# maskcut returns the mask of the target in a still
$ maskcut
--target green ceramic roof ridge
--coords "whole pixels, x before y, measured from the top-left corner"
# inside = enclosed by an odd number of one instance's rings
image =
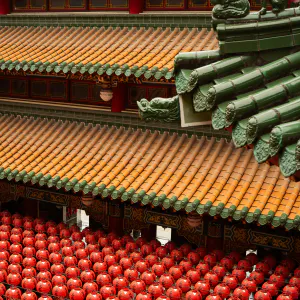
[[[293,175],[297,170],[296,151],[296,144],[292,144],[284,148],[279,158],[279,166],[283,175],[287,177]]]
[[[266,161],[270,158],[269,143],[270,134],[265,134],[259,138],[255,144],[253,153],[258,163],[262,163]]]

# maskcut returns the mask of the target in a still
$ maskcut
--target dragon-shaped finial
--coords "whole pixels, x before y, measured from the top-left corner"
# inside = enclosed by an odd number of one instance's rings
[[[239,18],[242,18],[248,15],[250,11],[250,5],[248,0],[212,0],[212,4],[215,5],[212,11],[213,17],[217,19]]]

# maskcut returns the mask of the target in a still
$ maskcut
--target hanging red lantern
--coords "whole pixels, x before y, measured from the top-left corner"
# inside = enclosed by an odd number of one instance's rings
[[[144,259],[140,259],[142,260],[137,261],[135,265],[135,267],[138,272],[142,273],[148,269],[149,267],[149,263]]]
[[[105,255],[104,260],[104,261],[107,265],[109,267],[117,263],[117,261],[116,256],[112,254],[107,254],[109,255]]]
[[[1,251],[0,252],[0,261],[7,260],[9,259],[9,252],[5,250]]]
[[[155,240],[151,240],[149,243],[152,247],[154,252],[155,251],[156,251],[157,248],[161,246],[160,240],[159,242],[157,239],[153,239]]]
[[[74,256],[68,256],[64,257],[64,265],[67,267],[73,266],[77,265],[77,258]]]
[[[60,243],[60,247],[62,248],[66,246],[72,246],[72,240],[68,238],[63,238],[65,239],[61,239]]]
[[[251,279],[255,281],[258,285],[262,284],[264,281],[264,273],[261,271],[256,271],[256,270],[252,272],[251,273],[249,277],[249,279]]]
[[[247,272],[251,272],[252,268],[252,266],[250,262],[251,261],[249,261],[245,259],[241,260],[240,260],[237,265],[238,267],[239,268],[245,270]]]
[[[161,275],[165,273],[166,270],[163,264],[158,262],[152,265],[152,270],[156,275],[156,276],[160,277]]]
[[[74,231],[71,235],[71,237],[74,242],[77,241],[82,241],[83,237],[81,233],[82,232],[76,231]]]
[[[245,278],[242,282],[242,286],[245,286],[248,290],[249,292],[254,293],[257,289],[257,285],[255,281],[256,280],[250,280],[252,279]]]
[[[145,238],[141,237],[139,237],[136,241],[137,246],[140,248],[145,244],[147,244],[147,240]]]
[[[58,286],[54,286],[52,290],[52,295],[59,298],[60,299],[66,298],[68,295],[68,290],[66,286],[64,285],[56,285]]]
[[[167,289],[174,285],[175,283],[174,279],[173,278],[170,274],[166,273],[165,273],[161,275],[159,281],[162,286],[166,289]]]
[[[7,263],[9,262],[2,260],[4,261],[0,261],[0,270],[3,270],[1,269],[6,270],[7,270],[9,264]]]
[[[199,263],[200,259],[200,254],[195,251],[192,251],[188,253],[187,257],[191,262],[193,265],[197,265]]]
[[[116,251],[116,258],[118,262],[123,258],[128,257],[128,251],[126,249],[122,248],[120,248],[120,249]]]
[[[277,260],[276,257],[271,254],[268,255],[264,257],[264,262],[266,262],[270,268],[270,269],[274,269],[277,264]]]
[[[89,194],[83,194],[81,198],[81,200],[82,204],[88,207],[92,206],[95,201],[94,197],[92,193],[87,193]]]
[[[168,247],[167,249],[165,246],[160,246],[158,247],[157,247],[155,251],[157,256],[162,259],[168,255],[169,253]]]
[[[233,296],[237,297],[241,300],[249,300],[250,294],[250,293],[246,287],[240,286],[242,287],[238,287],[234,290],[233,295]]]
[[[19,234],[12,234],[10,237],[10,239],[11,243],[20,244],[22,241],[22,236]]]
[[[100,237],[98,241],[99,244],[101,248],[107,247],[109,245],[109,241],[107,237]]]
[[[98,250],[97,251],[93,251],[90,255],[90,259],[93,264],[97,262],[99,262],[103,261],[103,257],[102,253]]]
[[[235,264],[241,259],[241,255],[240,253],[236,251],[233,251],[229,253],[228,257],[232,258]]]
[[[80,288],[82,287],[82,282],[79,278],[75,277],[71,278],[67,281],[67,287],[69,291],[73,289]]]
[[[170,287],[166,292],[166,295],[172,300],[176,300],[181,299],[182,295],[182,290],[179,288],[175,286]]]
[[[293,298],[288,294],[284,292],[283,293],[279,295],[276,299],[277,300],[292,300]]]
[[[228,284],[222,283],[220,284],[218,284],[214,289],[214,293],[218,294],[222,299],[227,299],[229,297],[230,293],[230,288],[226,285]]]
[[[119,250],[120,248],[121,250],[122,244],[122,243],[120,239],[114,239],[112,242],[112,246],[115,251]]]
[[[285,279],[282,275],[274,273],[274,274],[271,275],[269,279],[271,281],[275,283],[278,287],[278,288],[282,288],[280,287],[284,286],[285,282]]]
[[[13,244],[11,244],[11,246],[9,248],[10,253],[18,253],[18,254],[22,253],[23,248],[21,244],[17,243]]]
[[[272,296],[271,295],[267,290],[262,289],[258,291],[257,291],[254,296],[254,299],[257,300],[272,300]]]
[[[29,290],[34,290],[36,288],[37,280],[33,277],[27,277],[23,279],[21,284],[22,288]]]
[[[50,269],[50,271],[52,275],[59,275],[64,273],[65,271],[64,265],[60,263],[56,263],[52,265]]]
[[[103,298],[106,299],[107,297],[116,295],[116,291],[115,287],[111,284],[107,284],[109,285],[102,286],[100,289],[100,293]]]
[[[213,267],[212,271],[216,273],[218,276],[220,280],[225,276],[226,272],[226,268],[220,264],[218,263]]]
[[[96,279],[97,284],[101,287],[108,284],[112,283],[112,279],[110,275],[106,272],[103,272],[99,274]]]
[[[41,281],[50,281],[52,278],[52,276],[50,272],[48,271],[42,271],[38,273],[36,278],[38,282]]]
[[[127,281],[131,282],[137,279],[139,275],[138,271],[134,268],[134,266],[131,266],[133,267],[127,269],[124,272],[124,276],[129,280]]]
[[[246,272],[244,268],[238,267],[232,271],[232,275],[236,276],[240,283],[241,282],[246,278]]]
[[[21,254],[17,253],[13,254],[11,254],[9,258],[9,262],[12,264],[18,264],[22,263],[22,261],[23,259]]]
[[[142,292],[146,291],[146,285],[144,281],[139,279],[135,279],[137,280],[132,281],[130,285],[131,290],[136,294],[138,294]]]
[[[288,257],[286,258],[283,260],[282,260],[280,264],[288,267],[290,271],[294,270],[296,266],[296,263],[294,259]]]
[[[166,243],[165,246],[166,247],[169,249],[169,252],[174,251],[172,250],[176,249],[176,244],[172,241],[170,241]]]
[[[8,241],[10,239],[10,235],[9,231],[0,231],[0,241]],[[0,243],[1,245],[4,243]],[[6,243],[3,244],[7,245]]]
[[[123,270],[125,270],[131,267],[132,265],[133,267],[133,260],[131,258],[127,257],[124,257],[120,259],[119,263],[121,266]]]
[[[58,235],[58,231],[56,227],[54,226],[49,226],[47,229],[47,234],[50,236],[54,236]]]
[[[246,256],[246,260],[248,260],[251,264],[253,266],[257,264],[258,262],[258,258],[256,254],[252,252],[252,253],[247,254]]]
[[[44,294],[48,294],[50,293],[52,289],[52,285],[50,281],[46,280],[41,280],[40,282],[39,280],[36,286],[37,291]]]
[[[34,225],[32,221],[24,221],[23,226],[25,230],[30,230],[34,229]]]
[[[190,290],[190,291],[186,293],[186,298],[184,299],[189,300],[202,300],[202,296],[201,293],[195,290]]]
[[[86,297],[86,300],[102,300],[102,297],[99,293],[95,292],[91,292],[93,293],[89,293]]]
[[[238,281],[237,277],[233,275],[229,274],[227,275],[223,278],[223,283],[224,283],[232,290],[234,290],[237,286],[239,282]]]
[[[86,250],[87,250],[89,254],[91,254],[95,251],[99,251],[99,245],[95,244],[91,244],[91,243],[87,245]]]
[[[218,284],[219,279],[218,275],[214,272],[212,271],[210,271],[204,275],[204,280],[207,280],[213,288],[214,287]]]
[[[201,278],[200,271],[198,269],[194,268],[192,269],[191,269],[186,273],[187,279],[188,277],[190,281],[194,284],[200,280]]]
[[[146,244],[142,245],[142,246],[140,250],[141,254],[145,257],[152,253],[153,251],[153,249],[151,245],[149,244]]]
[[[82,271],[80,275],[80,279],[85,283],[86,282],[94,281],[95,279],[95,273],[91,270],[86,270]]]
[[[125,249],[130,253],[136,251],[138,248],[137,244],[135,242],[131,241],[132,242],[127,242],[125,246]]]
[[[143,258],[141,253],[139,252],[132,252],[130,255],[130,257],[133,261],[135,263],[137,262]]]
[[[183,293],[185,293],[190,290],[191,286],[191,281],[185,276],[183,276],[176,281],[176,286],[180,288],[181,289]]]
[[[51,281],[53,286],[60,285],[65,285],[67,281],[65,276],[63,275],[55,275],[53,276]]]
[[[48,249],[47,251],[44,247],[44,249],[41,249],[36,252],[36,258],[39,260],[48,260],[49,258],[49,254]]]
[[[92,268],[92,262],[90,260],[85,258],[86,259],[80,259],[78,263],[79,270],[80,268],[83,272],[83,270],[87,270]]]
[[[296,276],[290,278],[289,283],[291,285],[295,285],[299,290],[300,288],[300,278],[298,277],[294,277]]]
[[[136,300],[152,300],[152,295],[145,292],[143,292],[139,293],[136,297]]]
[[[79,249],[85,249],[85,243],[82,241],[75,241],[73,245],[74,250],[77,251]],[[71,246],[70,244],[69,248]]]
[[[22,272],[22,276],[23,278],[30,277],[35,277],[36,275],[36,270],[32,267],[25,267]],[[0,276],[0,281],[2,281],[1,278]]]
[[[282,265],[278,265],[275,270],[275,273],[278,274],[282,275],[285,279],[286,278],[289,276],[290,272],[289,268],[286,266]]]
[[[35,244],[35,248],[38,250],[42,250],[47,249],[47,241],[45,240],[36,240]]]
[[[222,300],[222,299],[219,295],[215,293],[212,293],[206,297],[206,300]]]
[[[93,292],[97,292],[98,290],[98,285],[94,282],[86,282],[83,286],[83,288],[87,295],[88,294]]]
[[[51,243],[48,245],[48,249],[49,253],[58,252],[59,252],[61,248],[60,249],[60,245],[57,243]]]
[[[5,295],[6,289],[6,288],[3,283],[0,283],[0,296],[1,296]]]
[[[127,288],[125,288],[121,289],[118,293],[118,298],[121,300],[133,300],[134,298],[134,294],[131,290]]]
[[[18,273],[11,273],[7,275],[6,282],[11,285],[15,286],[19,286],[21,284],[22,278],[20,274]]]
[[[79,268],[77,268],[74,264],[73,266],[67,267],[66,272],[65,271],[66,276],[68,279],[78,277],[80,275],[80,271]]]
[[[48,241],[47,240],[47,235],[44,233],[40,233],[42,232],[38,233],[35,235],[35,239],[38,240]]]
[[[213,253],[209,254],[208,254],[203,258],[205,259],[203,259],[205,263],[207,263],[212,269],[213,265],[214,267],[217,261],[217,258],[215,254]]]
[[[146,270],[146,271],[142,273],[140,277],[146,284],[146,285],[150,285],[155,281],[156,277],[154,273],[152,271]]]
[[[50,263],[54,264],[58,264],[62,262],[62,255],[60,253],[54,252],[49,255],[49,259]]]
[[[199,270],[200,274],[204,276],[205,274],[209,272],[210,268],[209,264],[204,262],[199,262],[199,263],[196,267],[197,270]]]
[[[264,273],[266,277],[268,275],[271,269],[270,268],[269,264],[265,261],[263,262],[258,262],[256,265],[255,269],[256,271],[260,271]]]
[[[150,285],[148,289],[148,293],[151,294],[154,299],[156,299],[163,294],[164,290],[163,286],[159,283],[155,282],[154,283]]]
[[[10,300],[14,300],[21,299],[21,293],[20,289],[12,286],[8,289],[7,290],[5,293],[5,299]]]
[[[269,281],[265,282],[262,286],[262,288],[269,292],[272,297],[275,297],[278,293],[278,288],[276,284],[277,283],[275,283],[271,281]]]
[[[47,241],[48,244],[52,243],[56,243],[60,244],[60,240],[58,236],[48,236]]]
[[[185,273],[189,271],[191,268],[192,270],[193,265],[192,265],[191,261],[185,258],[184,259],[180,261],[179,265],[182,266],[183,270]]]
[[[22,268],[20,264],[10,264],[7,269],[8,273],[20,273],[22,272]]]
[[[183,269],[182,267],[178,265],[175,265],[169,269],[169,273],[174,279],[175,280],[176,280],[183,276]]]
[[[70,300],[85,300],[85,291],[83,289],[79,288],[75,288],[70,291],[69,296]]]
[[[116,264],[114,264],[110,266],[109,265],[108,272],[112,278],[115,278],[119,275],[123,274],[123,270],[121,266],[122,265]]]
[[[102,273],[100,272],[106,271],[108,267],[106,263],[104,262],[97,262],[95,263],[94,263],[93,267],[93,271],[97,274]]]
[[[162,262],[166,269],[168,270],[173,266],[175,265],[175,261],[168,255],[162,259]]]
[[[36,255],[36,251],[34,247],[30,246],[26,246],[25,248],[24,246],[22,253],[24,257],[32,257]]]
[[[221,265],[225,268],[227,269],[225,270],[231,271],[233,269],[234,263],[234,259],[228,256],[224,257],[223,257],[220,262],[220,266]]]
[[[172,250],[170,254],[171,258],[173,258],[174,261],[178,262],[182,260],[183,258],[183,252],[177,249],[173,249],[175,250]]]
[[[291,299],[299,299],[299,292],[298,288],[294,285],[289,284],[287,285],[283,288],[283,292],[284,292],[290,296],[293,298]]]
[[[158,256],[157,256],[153,254],[148,254],[150,255],[147,255],[145,259],[148,263],[150,267],[151,267],[159,261],[159,260]]]
[[[129,281],[122,275],[118,275],[117,277],[113,279],[113,285],[116,289],[118,291],[128,286],[129,285]]]

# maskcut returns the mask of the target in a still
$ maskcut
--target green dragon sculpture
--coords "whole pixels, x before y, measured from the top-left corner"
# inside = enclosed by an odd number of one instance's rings
[[[171,98],[155,98],[150,101],[146,99],[142,99],[139,101],[137,103],[139,110],[140,116],[143,120],[148,121],[172,122],[180,119],[179,97],[178,95]]]
[[[250,11],[250,5],[248,0],[211,0],[212,4],[215,5],[212,11],[213,17],[217,19],[239,18],[242,18],[248,15]]]
[[[272,11],[275,15],[276,14],[284,10],[287,6],[287,0],[269,0],[270,3],[272,7]],[[260,11],[259,12],[260,15],[262,15],[266,14],[267,10],[267,0],[262,0],[262,7]]]

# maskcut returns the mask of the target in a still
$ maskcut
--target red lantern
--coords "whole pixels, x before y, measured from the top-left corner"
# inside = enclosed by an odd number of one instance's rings
[[[95,279],[95,273],[91,270],[86,270],[82,271],[80,275],[80,279],[85,283],[86,282],[94,281]]]
[[[127,242],[125,248],[128,252],[133,252],[137,250],[138,248],[137,244],[134,242]]]
[[[56,263],[52,265],[50,269],[50,271],[52,275],[59,275],[64,273],[65,271],[64,265],[60,263]]]
[[[53,264],[61,263],[62,261],[62,255],[60,253],[54,252],[50,254],[49,257],[49,261]]]
[[[48,271],[43,271],[38,273],[36,278],[38,282],[41,281],[50,281],[52,278],[52,276],[50,272]]]
[[[49,258],[49,254],[48,250],[45,250],[45,248],[43,249],[41,249],[36,252],[36,258],[39,260],[48,260]]]
[[[175,286],[172,286],[174,287],[170,287],[166,292],[166,295],[172,300],[176,300],[181,299],[182,295],[182,290],[179,288]]]
[[[224,257],[224,252],[222,250],[218,249],[214,249],[212,252],[212,255],[213,253],[216,257],[218,262],[219,261]]]
[[[112,242],[112,246],[115,251],[119,250],[120,248],[121,250],[122,244],[122,243],[120,239],[114,239]]]
[[[78,249],[75,254],[77,259],[83,259],[88,257],[88,253],[86,249]]]
[[[21,292],[19,288],[14,287],[10,287],[5,293],[5,298],[8,300],[12,300],[21,299]]]
[[[67,282],[66,277],[63,275],[55,275],[53,276],[51,281],[53,286],[60,285],[65,285]]]
[[[234,290],[237,286],[238,284],[238,280],[236,276],[230,274],[226,275],[223,279],[223,283],[224,283],[232,290]]]
[[[0,269],[0,282],[2,282],[6,281],[7,275],[7,274],[6,270],[2,269],[1,271]]]
[[[152,300],[152,295],[149,294],[145,292],[143,292],[139,293],[136,297],[136,300]]]
[[[109,285],[106,285],[100,288],[100,292],[101,296],[105,299],[110,296],[114,296],[116,294],[116,290],[114,286],[111,284],[107,284]]]
[[[22,263],[22,261],[23,259],[21,254],[17,253],[10,255],[9,260],[10,263],[13,264],[18,264]]]
[[[90,255],[90,259],[93,264],[97,262],[99,262],[103,261],[103,256],[101,252],[97,250],[97,251],[92,252]]]
[[[22,272],[22,268],[20,264],[10,264],[8,267],[7,271],[9,272],[7,273],[20,273]]]
[[[32,267],[25,267],[22,272],[22,276],[23,278],[30,277],[35,277],[36,275],[36,270]],[[0,276],[0,281],[2,281],[1,278]]]
[[[240,286],[242,287],[238,287],[234,290],[233,295],[233,296],[237,297],[241,300],[249,300],[250,294],[246,287]]]
[[[234,263],[236,263],[241,259],[241,255],[240,253],[236,251],[233,251],[227,256],[233,259]]]
[[[145,244],[147,243],[147,240],[145,238],[141,237],[139,237],[136,241],[137,246],[140,248]]]
[[[183,252],[179,250],[175,249],[173,250],[172,250],[170,255],[173,260],[177,262],[181,261],[183,258]]]
[[[290,271],[288,267],[283,265],[278,265],[275,270],[275,273],[278,274],[282,275],[285,279],[286,278],[289,276]]]
[[[166,270],[163,264],[158,262],[156,263],[152,266],[152,270],[156,275],[156,276],[160,277]]]
[[[264,263],[265,262],[269,265],[270,269],[274,269],[277,264],[277,262],[276,257],[270,254],[271,255],[267,255],[264,259]]]
[[[130,282],[131,282],[137,279],[139,275],[138,271],[132,266],[133,267],[129,268],[124,271],[124,275],[129,281]]]
[[[190,290],[191,286],[191,281],[185,276],[183,276],[176,281],[176,286],[180,288],[181,289],[183,293],[185,293]]]
[[[211,253],[211,254],[206,255],[203,260],[204,260],[212,269],[213,265],[214,267],[217,261],[217,258],[215,254]]]
[[[169,253],[170,252],[176,248],[176,244],[174,242],[170,241],[166,243],[165,246],[166,247],[169,249]]]
[[[95,292],[91,292],[93,293],[89,293],[86,298],[86,300],[102,300],[102,297],[99,293]]]
[[[70,239],[62,239],[60,242],[60,247],[62,248],[67,246],[71,246],[72,244],[72,240]]]
[[[275,297],[278,293],[278,288],[276,284],[277,283],[275,283],[271,281],[269,281],[265,282],[262,286],[262,288],[269,292],[272,297]]]
[[[35,235],[35,239],[37,240],[41,240],[46,241],[47,239],[47,235],[44,233],[38,233]]]
[[[191,269],[192,269],[193,266],[190,260],[186,259],[183,259],[179,264],[181,267],[182,265],[183,270],[185,273],[189,271]]]
[[[152,253],[153,251],[153,247],[149,244],[146,244],[142,245],[142,246],[140,250],[141,254],[145,257]]]
[[[41,293],[48,294],[50,293],[52,289],[52,285],[50,281],[46,280],[42,280],[38,282],[36,286],[37,291]]]
[[[125,270],[129,268],[133,265],[133,260],[131,258],[127,257],[124,257],[120,259],[119,263],[123,270]]]
[[[166,273],[162,275],[161,274],[159,281],[162,286],[167,289],[174,285],[175,282],[173,278],[170,274]]]
[[[220,284],[218,284],[214,289],[214,293],[218,294],[222,299],[225,299],[229,297],[230,293],[230,288],[226,285],[228,284],[222,283]]]
[[[130,287],[135,294],[138,294],[145,291],[146,289],[146,285],[144,281],[139,279],[132,281],[130,285]]]
[[[36,255],[36,251],[34,247],[30,246],[28,246],[24,248],[23,249],[22,253],[24,257],[32,257]]]
[[[158,297],[157,300],[170,300],[170,298],[165,295],[162,295]]]
[[[48,244],[53,243],[58,243],[60,246],[60,240],[58,236],[49,236],[47,240]]]
[[[254,299],[257,300],[272,300],[272,297],[269,292],[263,289],[258,291],[257,291],[254,296]]]
[[[10,237],[10,235],[9,231],[0,231],[0,241],[8,241]],[[1,243],[1,245],[4,244],[6,246],[7,244],[6,243]]]
[[[70,228],[69,228],[71,232],[72,233],[76,232],[80,232],[80,228],[79,227],[77,224],[72,224],[74,225],[70,226]]]
[[[59,252],[60,250],[60,245],[57,243],[50,243],[48,247],[49,254],[50,253],[55,252]]]
[[[77,265],[77,258],[74,256],[66,256],[64,259],[64,265],[67,267],[73,266]]]
[[[175,280],[176,280],[182,277],[183,275],[183,271],[182,267],[178,265],[175,265],[169,269],[169,273],[174,279]]]
[[[238,265],[238,268],[245,270],[247,272],[251,272],[252,266],[250,262],[250,261],[243,259],[245,260],[241,260],[239,261],[237,267]]]
[[[204,280],[207,280],[210,284],[213,288],[214,287],[218,284],[219,279],[217,274],[212,271],[209,272],[204,275]]]
[[[155,282],[154,283],[150,285],[148,289],[148,293],[151,294],[154,299],[156,299],[163,294],[164,290],[163,286],[159,283]]]
[[[146,284],[146,285],[150,285],[155,281],[156,277],[154,273],[150,271],[146,270],[148,271],[143,272],[140,277]]]
[[[109,255],[105,255],[104,260],[104,261],[107,265],[109,267],[117,263],[117,261],[116,256],[112,254],[107,254]]]
[[[118,291],[128,286],[129,282],[123,275],[118,275],[117,277],[113,279],[113,285],[116,289]]]
[[[71,267],[67,267],[66,271],[65,274],[66,272],[66,276],[69,280],[69,278],[74,278],[79,276],[80,275],[80,271],[79,268],[78,268],[75,266],[69,266]]]
[[[262,271],[265,275],[266,276],[268,275],[270,271],[270,267],[268,263],[264,261],[265,262],[258,262],[256,265],[255,270],[258,271]]]
[[[100,247],[104,248],[104,247],[108,246],[109,242],[107,237],[100,237],[98,241],[98,242],[100,246]]]
[[[117,234],[113,232],[110,232],[107,236],[108,239],[111,244],[113,240],[116,239],[117,239]]]
[[[9,249],[10,252],[14,254],[18,254],[22,253],[22,251],[23,249],[21,244],[17,243],[13,244],[12,244]]]
[[[5,269],[3,270],[7,270],[8,266],[8,262],[3,260],[4,261],[0,261],[0,270]]]
[[[70,291],[69,296],[70,300],[84,300],[85,298],[85,291],[80,288],[75,288]]]
[[[215,293],[212,293],[206,297],[206,300],[222,300],[222,299],[219,295]]]
[[[101,273],[102,272],[107,270],[107,264],[104,262],[96,262],[93,266],[93,271],[97,274]]]
[[[71,237],[71,233],[69,229],[65,228],[61,230],[60,233],[60,238],[63,239],[67,239]]]
[[[147,255],[145,259],[148,263],[150,267],[151,267],[159,261],[159,260],[158,256],[157,256],[153,254],[148,254],[150,255]]]
[[[45,240],[37,240],[35,243],[35,248],[38,250],[42,250],[47,249],[47,241]]]
[[[257,264],[258,262],[258,258],[256,254],[254,253],[249,253],[248,255],[247,253],[246,260],[250,261],[251,265],[253,266]]]
[[[284,292],[290,296],[293,298],[291,299],[299,299],[299,291],[297,287],[293,285],[289,284],[287,285],[283,288],[283,292]]]
[[[121,266],[118,264],[114,264],[112,265],[108,268],[108,272],[112,278],[116,278],[119,275],[123,274],[123,270]]]
[[[11,273],[7,275],[6,282],[11,285],[15,286],[19,286],[21,284],[22,278],[20,274],[18,273]]]
[[[28,230],[32,230],[34,227],[33,222],[31,221],[24,221],[23,228],[24,226],[24,229]]]
[[[164,246],[160,246],[158,247],[157,247],[155,251],[157,256],[162,259],[168,255],[169,254],[169,250]]]
[[[162,262],[166,269],[168,270],[173,266],[175,265],[175,261],[168,255],[162,259]]]
[[[120,261],[121,259],[126,257],[127,259],[128,255],[128,251],[126,249],[122,248],[118,250],[117,249],[116,256],[117,261]]]
[[[58,231],[56,227],[54,226],[49,226],[47,230],[47,234],[50,236],[56,236],[58,233]]]
[[[36,239],[33,237],[25,237],[24,239],[23,237],[23,242],[22,242],[25,247],[32,247],[32,249],[35,245]]]
[[[249,279],[251,279],[255,281],[258,285],[262,284],[264,281],[264,273],[260,271],[256,271],[256,270],[254,271],[250,274]]]
[[[74,242],[77,241],[82,241],[83,237],[81,233],[77,231],[76,231],[72,233],[71,236],[71,237]]]
[[[103,248],[102,251],[103,256],[109,255],[112,254],[110,255],[114,254],[114,250],[113,247],[109,246],[107,246]]]
[[[81,259],[80,261],[79,259],[78,266],[82,271],[84,270],[88,270],[92,268],[92,262],[88,259]]]
[[[102,286],[112,283],[112,279],[110,275],[106,272],[102,272],[104,273],[101,273],[97,276],[96,281],[98,285],[102,287]]]
[[[28,277],[23,279],[21,284],[22,286],[22,288],[30,290],[34,290],[36,286],[37,282],[37,280],[33,277]]]
[[[12,234],[10,237],[10,239],[11,243],[20,244],[22,241],[22,236],[19,234]]]
[[[200,254],[195,251],[191,251],[193,252],[188,253],[187,257],[191,262],[193,265],[197,265],[199,263],[200,259]]]
[[[157,248],[161,246],[161,245],[160,241],[159,241],[155,239],[156,240],[152,240],[148,243],[152,246],[154,252],[155,251],[156,251]]]
[[[282,260],[280,264],[288,267],[290,271],[294,270],[296,266],[296,262],[292,259],[291,258],[287,258],[283,260]]]
[[[98,290],[98,285],[94,282],[86,282],[83,286],[83,288],[87,295],[88,294],[93,292],[97,292]]]
[[[200,280],[201,278],[200,271],[198,269],[194,268],[190,270],[186,273],[186,275],[193,284],[194,284]]]
[[[284,292],[284,293],[281,294],[275,299],[280,300],[289,300],[293,299],[290,295]]]
[[[0,252],[0,261],[4,260],[8,260],[9,258],[9,252],[5,250],[1,251]]]
[[[85,249],[85,243],[82,241],[75,241],[73,245],[73,247],[75,250],[75,251],[79,249]],[[69,247],[71,246],[70,244]]]
[[[279,289],[280,288],[283,286],[284,286],[285,282],[285,278],[282,275],[278,274],[272,274],[270,277],[270,281],[275,282]]]
[[[245,286],[248,290],[248,291],[252,293],[255,292],[257,288],[257,284],[256,284],[255,280],[250,280],[252,279],[245,278],[242,282],[242,286]]]
[[[135,263],[142,259],[142,256],[140,252],[132,252],[130,255],[130,257],[133,261]]]
[[[202,300],[202,296],[201,293],[195,290],[192,290],[186,293],[186,300]]]
[[[292,277],[289,281],[289,284],[292,285],[298,286],[297,287],[299,290],[300,288],[300,278],[298,277],[294,277],[296,276]]]
[[[227,257],[223,257],[221,260],[220,264],[229,271],[231,271],[233,269],[234,263],[234,259],[228,256]]]
[[[134,298],[134,294],[131,290],[127,288],[125,288],[121,289],[118,293],[118,296],[120,300],[133,300]]]
[[[226,272],[226,271],[225,267],[220,264],[217,264],[217,265],[213,267],[212,271],[216,273],[218,276],[220,280],[225,276]]]
[[[37,300],[37,295],[33,292],[29,290],[28,290],[24,292],[21,297],[21,300]]]
[[[67,286],[68,290],[76,289],[77,288],[81,288],[82,286],[82,282],[79,278],[75,277],[74,278],[70,278],[67,282]]]
[[[246,272],[244,268],[241,268],[239,267],[237,268],[232,271],[232,275],[236,276],[240,283],[241,282],[246,278]]]
[[[209,272],[210,268],[209,264],[204,262],[199,262],[199,263],[196,267],[197,270],[199,270],[200,274],[204,276],[205,274]]]
[[[66,286],[64,285],[57,285],[59,286],[54,286],[52,290],[52,295],[56,297],[62,298],[66,298],[68,295],[68,290]]]

